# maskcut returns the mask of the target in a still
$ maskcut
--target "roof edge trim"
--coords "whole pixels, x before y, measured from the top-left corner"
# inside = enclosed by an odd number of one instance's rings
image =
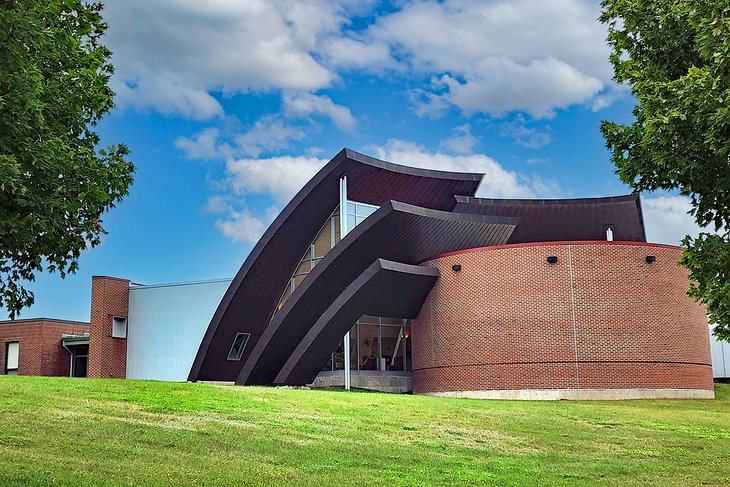
[[[347,158],[357,162],[378,168],[384,169],[398,173],[417,176],[439,179],[471,181],[481,181],[486,174],[482,173],[458,172],[423,168],[394,163],[375,158],[352,150],[347,148],[343,148],[344,153]]]
[[[586,204],[599,204],[614,203],[630,201],[639,201],[639,193],[631,193],[633,194],[590,198],[575,198],[535,199],[519,199],[482,198],[471,196],[454,195],[455,199],[459,203],[482,205],[521,205],[525,206],[532,205],[542,205],[546,206],[553,205]]]

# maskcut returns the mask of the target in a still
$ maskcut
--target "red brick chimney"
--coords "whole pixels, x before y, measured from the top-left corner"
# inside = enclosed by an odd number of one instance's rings
[[[88,365],[88,377],[99,378],[126,378],[127,340],[127,320],[129,305],[129,280],[103,276],[92,276],[92,297],[90,327],[90,339]]]

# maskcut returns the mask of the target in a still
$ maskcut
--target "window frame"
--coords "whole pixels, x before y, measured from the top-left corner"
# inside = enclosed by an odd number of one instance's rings
[[[12,341],[5,342],[5,358],[3,370],[5,375],[18,375],[19,367],[19,359],[20,343],[17,339]],[[11,344],[17,344],[17,363],[15,368],[8,368],[9,362],[9,353]]]
[[[112,315],[112,321],[111,336],[112,338],[125,339],[128,337],[128,319],[126,316]],[[118,321],[123,321],[123,335],[115,334],[115,323],[120,322]]]
[[[249,340],[250,340],[251,333],[242,332],[238,332],[235,336],[227,358],[227,360],[232,361],[240,361],[242,357]],[[235,356],[234,354],[234,349],[240,336],[245,336],[245,339],[240,347],[240,349]]]

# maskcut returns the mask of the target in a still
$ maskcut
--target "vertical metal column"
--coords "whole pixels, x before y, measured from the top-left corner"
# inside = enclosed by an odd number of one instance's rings
[[[344,238],[348,232],[347,223],[347,179],[344,175],[340,180],[339,190],[340,208],[340,239]],[[344,384],[345,390],[350,390],[351,375],[350,364],[350,332],[348,331],[344,337],[343,349],[344,353]]]

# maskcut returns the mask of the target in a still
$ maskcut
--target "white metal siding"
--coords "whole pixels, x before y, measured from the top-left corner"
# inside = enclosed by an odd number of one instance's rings
[[[231,281],[231,279],[213,281],[154,286],[142,286],[130,288],[129,299],[129,314],[127,322],[127,379],[148,379],[170,381],[186,381],[188,375],[202,338],[219,303]]]

